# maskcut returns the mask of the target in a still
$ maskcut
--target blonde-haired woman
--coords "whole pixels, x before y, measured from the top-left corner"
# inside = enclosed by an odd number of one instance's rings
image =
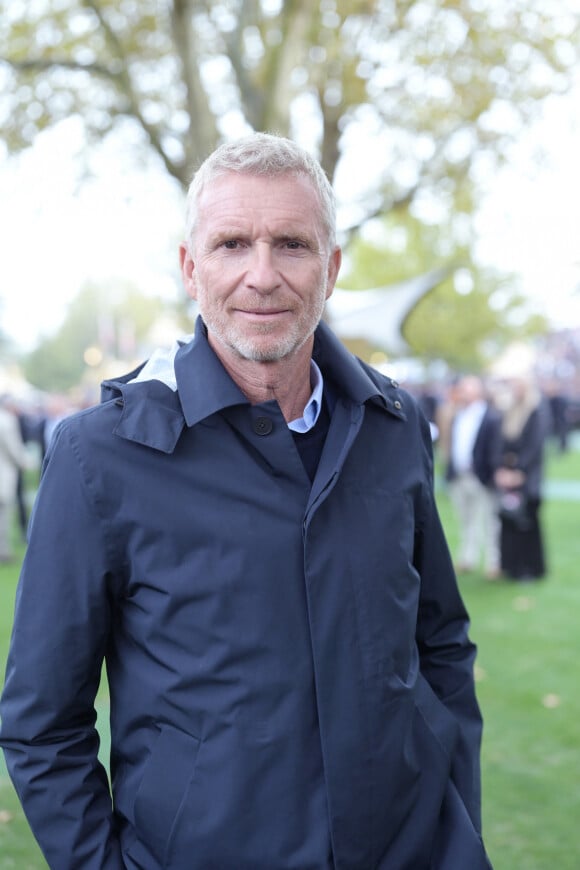
[[[495,479],[499,495],[499,510],[501,521],[500,546],[501,571],[504,576],[514,580],[538,580],[546,574],[545,554],[539,513],[542,499],[544,445],[548,430],[547,412],[541,394],[534,381],[528,377],[516,377],[506,382],[497,402],[503,413],[502,428],[502,455],[501,466],[496,470]]]

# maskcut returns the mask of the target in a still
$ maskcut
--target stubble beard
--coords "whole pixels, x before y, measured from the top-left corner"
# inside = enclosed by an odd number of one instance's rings
[[[313,334],[321,319],[324,310],[326,285],[321,283],[310,305],[302,313],[298,320],[292,321],[285,335],[276,338],[274,334],[276,328],[268,324],[254,328],[254,335],[249,335],[228,321],[228,315],[219,310],[213,309],[198,299],[200,313],[209,333],[222,345],[244,360],[263,363],[277,362],[290,356],[300,350]],[[272,342],[262,342],[261,337],[267,336],[272,332]],[[202,292],[199,296],[203,298],[206,294]]]

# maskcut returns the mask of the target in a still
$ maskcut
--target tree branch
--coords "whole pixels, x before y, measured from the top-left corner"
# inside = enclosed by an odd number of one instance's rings
[[[125,114],[135,119],[139,124],[147,136],[153,148],[161,158],[169,174],[183,186],[185,185],[184,166],[172,160],[164,149],[159,128],[146,120],[141,110],[139,98],[134,88],[129,72],[128,58],[122,42],[106,18],[97,0],[83,0],[83,4],[94,12],[114,57],[120,61],[120,69],[115,79],[120,91],[127,103],[127,108]]]
[[[206,93],[203,87],[199,71],[198,53],[193,39],[191,0],[173,0],[171,12],[171,27],[173,40],[182,70],[182,79],[186,94],[187,111],[190,121],[190,125],[186,139],[186,166],[191,168],[194,161],[204,157],[214,148],[218,138],[216,118],[211,111]]]
[[[297,66],[305,46],[310,44],[310,35],[313,29],[313,22],[320,13],[317,5],[307,0],[287,0],[282,6],[282,40],[276,51],[270,52],[267,74],[262,126],[286,132],[289,126],[290,92],[290,82],[293,69]]]
[[[236,23],[229,36],[224,36],[228,56],[232,66],[246,116],[253,129],[258,130],[263,129],[264,107],[265,98],[264,89],[256,86],[252,80],[248,67],[244,62],[243,34],[246,27],[258,20],[259,12],[256,8],[255,0],[243,0]]]
[[[8,57],[1,57],[0,61],[9,65],[13,68],[21,72],[32,71],[46,71],[52,68],[61,68],[76,71],[80,71],[112,80],[117,80],[120,73],[100,63],[95,62],[87,63],[80,62],[67,58],[51,57],[53,58],[31,58],[24,60],[15,60]]]

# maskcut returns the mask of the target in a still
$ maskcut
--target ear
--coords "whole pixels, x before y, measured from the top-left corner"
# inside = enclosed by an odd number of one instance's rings
[[[339,272],[342,259],[342,255],[341,248],[337,246],[330,255],[327,270],[327,286],[325,299],[327,299],[332,295]]]
[[[197,290],[195,276],[195,265],[188,245],[183,241],[179,247],[179,258],[181,274],[184,287],[189,297],[195,300],[197,297]]]

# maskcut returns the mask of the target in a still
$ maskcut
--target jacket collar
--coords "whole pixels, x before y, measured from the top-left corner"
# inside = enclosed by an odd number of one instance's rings
[[[313,357],[322,370],[326,385],[327,380],[331,381],[330,387],[339,396],[343,395],[359,406],[370,402],[387,411],[398,418],[405,419],[404,402],[406,395],[398,389],[398,383],[382,374],[353,355],[343,344],[326,323],[321,322],[316,330]]]
[[[192,426],[224,408],[241,404],[248,404],[247,398],[229,375],[208,343],[206,329],[201,317],[197,317],[194,338],[178,350],[174,363],[177,388],[187,426]]]
[[[111,401],[122,409],[113,430],[114,434],[131,441],[168,453],[172,453],[183,430],[185,422],[177,394],[159,380],[152,380],[135,383],[130,383],[142,366],[130,373],[117,379],[103,382],[101,389],[101,402]]]
[[[226,407],[247,403],[247,399],[225,370],[208,343],[206,329],[202,319],[198,317],[193,341],[180,348],[175,358],[175,372],[178,391],[187,425],[191,426]],[[313,357],[323,374],[324,382],[336,397],[343,396],[359,406],[371,401],[400,417],[404,416],[400,399],[397,390],[397,384],[364,364],[346,349],[327,324],[321,322],[315,332]]]
[[[103,382],[101,392],[102,401],[113,399],[123,409],[114,430],[117,435],[168,453],[172,452],[184,427],[194,425],[227,407],[248,403],[246,397],[228,374],[209,345],[203,321],[198,317],[193,340],[179,347],[174,361],[177,392],[157,379],[131,383],[143,366],[117,379]],[[349,352],[323,321],[316,330],[313,356],[323,373],[325,384],[336,398],[344,398],[359,406],[370,402],[400,418],[405,418],[403,403],[396,384],[359,360]]]

